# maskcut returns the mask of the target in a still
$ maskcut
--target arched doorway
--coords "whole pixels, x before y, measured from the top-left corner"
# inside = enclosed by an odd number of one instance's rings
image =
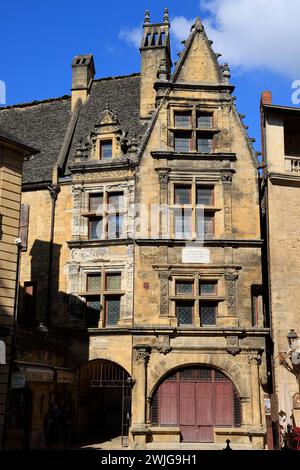
[[[107,360],[97,359],[81,366],[78,370],[77,406],[76,433],[77,437],[83,443],[99,443],[115,437],[121,436],[121,442],[124,446],[128,445],[128,433],[130,424],[131,408],[131,378],[127,371],[117,364]]]
[[[235,427],[241,425],[241,411],[240,400],[233,384],[222,372],[214,369],[194,366],[180,369],[170,375],[158,386],[153,395],[151,406],[151,421],[154,426],[180,426],[182,442],[214,442],[214,427]]]

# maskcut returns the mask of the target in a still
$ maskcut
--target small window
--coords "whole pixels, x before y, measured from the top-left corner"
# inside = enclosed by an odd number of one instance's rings
[[[214,237],[214,214],[201,210],[197,210],[196,213],[196,218],[197,238],[200,239],[210,239]]]
[[[87,328],[98,328],[99,324],[100,316],[100,296],[95,296],[93,297],[88,297],[86,303],[86,324]]]
[[[121,289],[121,274],[119,273],[107,273],[106,276],[106,290],[110,291],[114,290],[118,290],[117,291]]]
[[[193,294],[193,281],[176,281],[176,294]]]
[[[157,45],[158,35],[158,33],[156,32],[154,33],[153,34],[151,45],[153,46]]]
[[[103,207],[103,194],[101,193],[93,193],[89,195],[89,211],[93,213],[95,213],[98,211],[102,211]]]
[[[203,205],[212,206],[214,203],[214,187],[206,186],[197,186],[197,188],[196,201],[197,205]]]
[[[123,192],[113,192],[115,193],[110,193],[108,194],[108,198],[109,210],[118,210],[123,209]]]
[[[213,148],[212,143],[212,139],[210,136],[206,136],[202,135],[197,137],[197,149],[199,153],[212,153]]]
[[[178,152],[190,152],[191,150],[191,134],[189,133],[175,133],[175,138],[174,136],[175,142],[175,151]]]
[[[116,326],[120,318],[120,306],[121,298],[120,296],[118,297],[107,297],[105,302],[106,308],[106,325],[109,326]]]
[[[174,203],[180,205],[186,205],[191,204],[191,186],[187,185],[176,185],[174,189]]]
[[[89,239],[94,240],[101,240],[103,237],[103,218],[101,217],[93,217],[89,219]]]
[[[179,112],[181,113],[175,113],[174,118],[175,116],[175,126],[178,127],[183,128],[187,128],[191,127],[191,113],[185,113]]]
[[[112,158],[112,140],[108,140],[106,141],[100,141],[100,155],[101,159],[105,159]]]
[[[215,282],[202,282],[201,280],[200,285],[200,294],[201,296],[216,295],[217,291],[217,283]]]
[[[108,216],[108,238],[119,238],[122,236],[123,232],[123,215],[121,214],[113,214]]]
[[[192,224],[192,211],[189,209],[185,209],[181,208],[183,209],[175,209],[174,211],[175,227],[175,238],[183,239],[187,239],[191,238]]]
[[[206,303],[201,303],[200,306],[200,313],[201,325],[204,326],[212,326],[216,325],[217,310],[217,306],[216,304]]]
[[[178,320],[178,324],[181,325],[192,325],[193,323],[193,318],[194,302],[180,301],[181,302],[176,302],[176,315]]]
[[[90,292],[100,291],[101,287],[101,274],[95,273],[97,274],[88,274],[87,277],[87,291]]]
[[[197,116],[197,128],[212,128],[213,121],[213,117],[212,114],[206,113],[198,113]]]

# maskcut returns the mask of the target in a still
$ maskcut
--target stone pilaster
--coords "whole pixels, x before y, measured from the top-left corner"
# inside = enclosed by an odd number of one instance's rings
[[[169,275],[170,275],[168,271],[160,271],[158,275],[160,280],[160,315],[163,316],[168,316],[169,314]]]
[[[226,283],[226,293],[228,309],[228,315],[231,316],[235,316],[237,315],[236,308],[236,282],[238,278],[238,274],[235,272],[225,272],[225,275],[224,275]]]
[[[252,425],[258,427],[262,427],[262,421],[261,398],[260,388],[259,371],[259,367],[261,363],[261,355],[257,353],[252,353],[248,355],[248,361],[250,365],[251,377],[252,401]]]
[[[135,430],[145,428],[146,426],[147,395],[147,366],[150,356],[151,351],[151,347],[147,345],[135,345],[134,349],[136,361],[136,376],[135,374],[136,383],[133,392],[133,401],[135,404],[135,409],[136,413],[133,418],[134,420],[133,427]]]
[[[232,194],[231,196],[232,190],[232,174],[228,172],[229,173],[223,173],[221,178],[222,180],[224,196],[224,230],[225,238],[231,238],[232,236]]]

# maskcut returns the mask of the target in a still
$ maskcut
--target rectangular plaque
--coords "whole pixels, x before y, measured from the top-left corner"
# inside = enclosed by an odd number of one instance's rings
[[[182,262],[185,263],[205,264],[209,264],[210,262],[210,253],[209,249],[205,248],[197,247],[184,247],[182,250]]]

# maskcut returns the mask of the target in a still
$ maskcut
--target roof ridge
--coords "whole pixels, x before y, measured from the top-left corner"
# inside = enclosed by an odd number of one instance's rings
[[[96,79],[93,80],[93,82],[96,82],[108,80],[120,79],[127,78],[139,77],[142,74],[138,72],[127,75],[113,76],[107,77],[103,77]]]
[[[61,101],[66,100],[71,98],[71,95],[62,95],[64,96],[54,98],[50,98],[43,100],[34,100],[30,102],[26,102],[2,107],[1,105],[0,107],[0,111],[2,110],[16,108],[22,108],[51,102],[56,101]]]

